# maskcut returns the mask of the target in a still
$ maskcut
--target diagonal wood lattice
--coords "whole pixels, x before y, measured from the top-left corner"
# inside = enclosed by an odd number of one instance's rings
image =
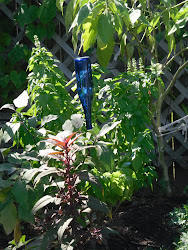
[[[64,20],[61,13],[57,13],[55,18],[53,21],[56,26],[55,32],[51,40],[44,39],[41,41],[41,45],[46,47],[54,56],[54,58],[59,60],[58,66],[63,72],[69,81],[72,77],[72,73],[74,70],[74,58],[79,57],[74,51],[72,47],[71,40],[71,35],[66,35],[65,29],[65,25]],[[173,121],[183,117],[186,115],[186,108],[188,105],[188,84],[186,81],[187,69],[185,68],[178,77],[174,87],[171,94],[166,97],[163,107],[161,121],[163,125],[169,124]],[[168,142],[165,148],[166,157],[168,166],[171,166],[173,162],[186,169],[188,169],[188,142],[184,140],[184,136],[182,135],[181,131],[176,131],[173,135],[173,140],[171,140],[172,134],[164,135],[164,141]],[[17,24],[14,27],[14,31],[12,35],[12,47],[18,42],[22,43],[26,42],[28,47],[31,48],[33,45],[31,41],[26,37],[24,29]],[[22,2],[21,0],[11,1],[11,4],[5,5],[0,3],[0,9],[9,19],[14,20],[14,15],[17,9]],[[124,70],[121,60],[113,60],[109,63],[108,67],[112,75],[116,76],[117,75]],[[168,44],[163,40],[158,44],[161,52],[161,56],[162,58],[161,63],[163,63],[167,60],[168,50]],[[173,76],[174,72],[167,69],[166,68],[163,76],[166,87],[168,85]],[[97,63],[96,50],[92,50],[91,59],[92,63]],[[176,68],[182,64],[183,58],[179,56],[175,58]],[[147,58],[150,62],[152,56],[147,52]],[[119,48],[115,46],[115,53],[118,53]],[[128,36],[128,40],[132,39]],[[154,135],[154,139],[156,142],[156,138]],[[173,114],[173,120],[171,119]]]

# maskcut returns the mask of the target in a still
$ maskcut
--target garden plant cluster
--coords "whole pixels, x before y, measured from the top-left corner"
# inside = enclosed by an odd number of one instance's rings
[[[11,143],[10,148],[1,149],[2,161],[0,168],[0,223],[7,235],[13,234],[13,240],[6,249],[68,249],[108,249],[108,240],[111,234],[119,234],[104,221],[110,221],[113,216],[113,210],[126,200],[130,201],[134,193],[144,187],[153,189],[153,182],[158,179],[157,170],[153,163],[158,158],[163,174],[162,180],[165,195],[171,198],[173,194],[164,153],[164,142],[159,129],[161,125],[161,110],[164,99],[171,91],[179,74],[187,66],[188,61],[183,60],[167,87],[163,80],[164,68],[170,67],[174,60],[188,50],[184,43],[187,35],[185,26],[188,18],[188,1],[175,2],[171,0],[148,2],[143,0],[126,2],[122,0],[106,1],[92,0],[94,1],[72,0],[68,3],[63,0],[43,0],[40,4],[27,1],[20,5],[14,18],[25,31],[28,38],[35,43],[31,51],[24,45],[18,44],[6,54],[6,50],[11,42],[10,33],[0,32],[0,71],[0,89],[5,90],[0,93],[4,100],[8,100],[14,85],[23,92],[10,103],[2,106],[0,110],[11,110],[13,116],[0,131],[0,143]],[[82,51],[87,55],[95,48],[99,64],[92,64],[92,74],[94,90],[92,113],[92,130],[86,130],[82,107],[77,94],[73,98],[66,88],[72,84],[72,91],[76,89],[75,77],[68,83],[62,71],[58,68],[51,52],[40,45],[40,41],[45,35],[50,39],[55,31],[53,19],[58,10],[64,16],[67,33],[71,31],[73,46],[76,52]],[[181,226],[183,233],[176,245],[177,249],[186,249],[188,235],[187,228],[187,204],[171,213],[173,222]],[[119,58],[125,63],[125,71],[117,76],[109,77],[107,66],[114,55],[114,44],[119,46]],[[39,223],[42,228],[41,235],[28,239],[21,227],[23,222],[34,224]],[[158,51],[158,42],[164,38],[168,44],[169,54],[165,63],[161,63]],[[18,71],[20,60],[26,60],[27,70]],[[152,131],[158,136],[157,147],[153,144]],[[152,56],[152,61],[148,62],[146,58],[148,50]],[[176,52],[176,45],[181,42],[181,49]],[[4,0],[0,3],[6,5],[11,1]],[[155,146],[158,151],[157,155],[154,154]],[[133,40],[128,41],[129,34]],[[78,39],[81,34],[81,45]]]

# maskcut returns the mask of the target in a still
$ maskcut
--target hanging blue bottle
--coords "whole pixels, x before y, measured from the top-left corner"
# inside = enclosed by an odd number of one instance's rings
[[[85,115],[86,123],[86,128],[88,129],[92,129],[91,115],[91,111],[93,95],[93,86],[92,77],[91,62],[90,57],[85,56],[87,57],[83,57],[77,58],[75,60],[75,68],[77,83],[77,91],[83,107]]]

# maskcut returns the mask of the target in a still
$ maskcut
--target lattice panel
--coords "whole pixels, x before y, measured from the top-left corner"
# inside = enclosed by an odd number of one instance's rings
[[[73,50],[71,42],[71,37],[69,33],[68,37],[65,32],[65,25],[64,20],[61,13],[57,13],[54,22],[56,26],[56,31],[49,44],[46,40],[40,42],[42,46],[46,45],[45,47],[53,53],[54,58],[59,60],[58,66],[64,73],[69,81],[72,77],[72,73],[74,70],[74,58],[79,57]],[[173,89],[174,95],[170,94],[165,100],[164,106],[162,114],[162,126],[171,122],[169,119],[173,111],[174,120],[178,119],[186,115],[183,109],[183,104],[188,107],[188,84],[185,80],[181,80],[188,70],[184,69],[179,76],[177,80]],[[167,162],[168,166],[172,165],[172,162],[176,162],[182,167],[188,169],[188,161],[187,157],[188,147],[188,142],[184,142],[184,137],[179,131],[173,134],[174,142],[174,147],[172,150],[171,142],[167,144],[165,150],[167,158]],[[31,48],[33,45],[28,39],[25,34],[24,29],[16,25],[14,28],[14,33],[12,36],[12,45],[14,45],[18,42],[26,41],[29,48]],[[21,0],[11,1],[11,5],[6,5],[0,4],[0,10],[13,21],[14,11],[22,2]],[[109,63],[108,67],[113,76],[119,75],[119,71],[122,71],[122,63],[118,60],[113,60]],[[165,41],[161,40],[159,44],[160,48],[163,52],[164,57],[161,61],[162,63],[167,60],[168,50],[168,46]],[[164,79],[167,87],[174,74],[167,69],[166,69],[164,73]],[[97,62],[96,51],[97,50],[93,50],[91,57],[92,64]],[[182,60],[181,56],[177,56],[175,60],[177,67],[182,64]],[[147,52],[147,58],[150,62],[152,56]],[[170,134],[164,137],[165,141],[168,141],[170,138]],[[119,52],[118,51],[118,47],[115,47],[115,53]],[[128,41],[132,38],[128,36]]]

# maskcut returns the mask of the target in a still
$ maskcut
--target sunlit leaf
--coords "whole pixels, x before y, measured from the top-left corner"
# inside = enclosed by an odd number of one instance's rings
[[[13,100],[14,105],[18,108],[22,107],[26,107],[27,106],[29,101],[29,97],[27,92],[25,89],[17,98]]]
[[[141,15],[141,10],[137,9],[134,9],[129,16],[130,18],[130,20],[132,24],[133,26],[137,20],[138,20]]]
[[[58,239],[61,240],[64,233],[67,228],[73,219],[74,218],[67,218],[69,219],[64,218],[62,219],[60,224],[61,224],[59,228],[57,234],[58,232]]]
[[[83,125],[84,120],[81,114],[74,114],[72,115],[71,116],[71,121],[73,125],[76,129],[81,128]]]
[[[21,123],[20,122],[16,123],[13,123],[7,122],[4,128],[4,131],[2,140],[6,143],[13,138],[15,134],[19,129],[21,125]]]
[[[38,168],[34,168],[32,169],[28,169],[24,171],[21,175],[22,175],[22,179],[27,183],[31,181],[35,174],[40,171]]]
[[[97,30],[97,19],[94,19],[89,22],[89,21],[84,24],[83,25],[83,32],[82,36],[83,40],[83,49],[85,53],[89,48],[91,48],[93,44],[94,44],[96,40]]]
[[[50,168],[50,169],[42,171],[41,173],[37,175],[37,176],[34,180],[34,185],[38,185],[37,184],[40,180],[41,178],[50,174],[56,174],[60,172],[57,168]]]
[[[16,110],[14,105],[12,104],[7,104],[3,105],[0,109],[0,110],[5,109],[10,109],[14,111]]]
[[[105,124],[99,132],[97,136],[98,137],[104,136],[104,135],[113,129],[119,124],[122,122],[120,121],[115,122],[106,124]]]
[[[50,203],[53,203],[55,201],[56,197],[53,197],[49,195],[46,195],[39,200],[37,202],[34,206],[32,210],[32,213],[35,213],[40,209],[44,207]]]
[[[66,120],[62,127],[64,129],[62,130],[73,132],[74,128],[72,123],[71,120]]]
[[[43,126],[47,123],[52,122],[50,121],[56,120],[59,118],[57,117],[59,116],[55,115],[49,114],[51,115],[45,116],[43,117],[41,122],[41,126]]]

